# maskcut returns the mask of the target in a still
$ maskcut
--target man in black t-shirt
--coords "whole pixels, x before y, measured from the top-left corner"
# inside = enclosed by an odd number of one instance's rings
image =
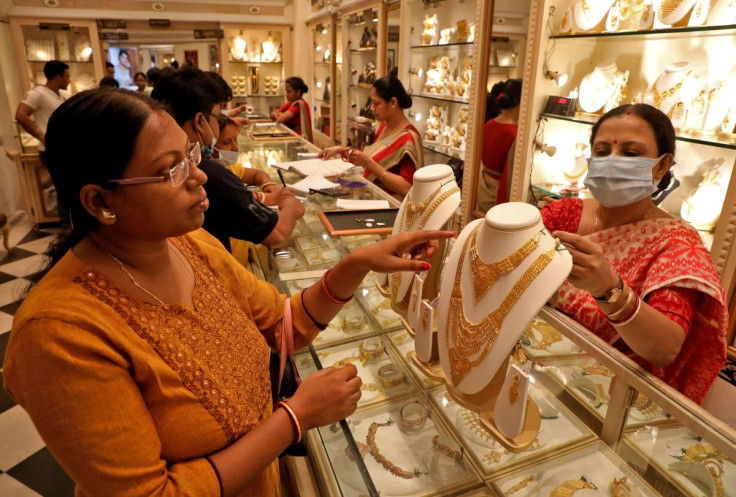
[[[190,141],[201,143],[203,154],[199,167],[209,178],[204,186],[210,201],[209,209],[205,213],[204,228],[221,241],[226,248],[230,251],[230,237],[263,244],[272,247],[281,244],[293,231],[296,220],[304,215],[304,209],[300,201],[295,198],[292,190],[284,188],[279,196],[278,213],[258,202],[238,177],[221,164],[208,158],[219,133],[217,118],[220,110],[218,102],[223,100],[222,90],[202,71],[194,67],[186,67],[181,70],[164,74],[153,90],[152,97],[165,104],[176,121],[188,136]]]

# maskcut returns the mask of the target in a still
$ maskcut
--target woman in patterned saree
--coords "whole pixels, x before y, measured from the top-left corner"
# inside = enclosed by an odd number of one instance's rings
[[[613,346],[625,353],[649,371],[697,403],[701,402],[726,360],[725,335],[728,321],[724,290],[709,254],[696,231],[686,223],[675,219],[652,203],[652,194],[669,185],[675,150],[675,131],[666,115],[648,104],[622,105],[604,114],[593,127],[591,135],[591,156],[586,183],[594,198],[585,200],[566,198],[547,205],[542,211],[545,226],[569,248],[574,260],[573,271],[558,293],[557,307]]]
[[[410,123],[402,111],[411,107],[412,101],[400,81],[394,76],[385,76],[375,81],[371,90],[371,110],[376,120],[382,121],[376,132],[373,144],[361,151],[338,146],[324,148],[318,156],[325,159],[339,153],[343,160],[365,168],[365,177],[372,180],[390,193],[396,193],[403,197],[411,188],[414,172],[423,165],[423,158],[421,140],[418,130]]]
[[[282,123],[309,141],[313,141],[311,113],[308,103],[303,99],[303,95],[308,92],[308,87],[300,77],[293,76],[286,79],[285,84],[285,95],[288,101],[276,110],[270,114],[271,119],[278,123]]]
[[[327,368],[308,376],[287,403],[272,405],[269,366],[270,350],[280,350],[280,325],[287,303],[286,297],[239,265],[215,238],[200,228],[209,202],[203,185],[208,178],[198,167],[200,150],[156,101],[134,92],[104,89],[79,93],[57,109],[50,121],[46,139],[49,168],[59,194],[71,208],[74,229],[50,249],[51,268],[27,296],[15,316],[3,369],[6,390],[28,413],[50,450],[76,483],[76,496],[116,495],[279,496],[278,455],[308,429],[331,423],[354,412],[362,386],[355,367]],[[348,301],[368,271],[425,270],[437,244],[429,239],[452,236],[452,232],[433,232],[391,238],[350,253],[316,284],[290,297],[296,349],[309,343]],[[91,149],[88,154],[74,154],[75,135],[88,137]],[[396,257],[410,251],[412,260]]]

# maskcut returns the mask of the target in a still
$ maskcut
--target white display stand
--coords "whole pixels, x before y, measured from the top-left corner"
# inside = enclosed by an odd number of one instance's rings
[[[601,31],[607,14],[614,3],[614,0],[578,0],[573,7],[573,14],[575,31]]]
[[[442,229],[452,217],[460,205],[461,195],[451,168],[444,164],[436,164],[421,168],[415,172],[413,185],[401,205],[393,228],[392,235],[404,232],[420,230],[433,230]],[[393,302],[398,303],[403,301],[412,283],[414,272],[400,272],[389,275],[389,286],[396,286],[396,292],[392,296]],[[410,219],[411,214],[407,214],[408,204],[418,205],[430,199],[426,207]],[[398,283],[393,283],[393,279],[398,279]]]
[[[665,69],[648,88],[645,94],[643,102],[654,106],[666,114],[671,115],[674,107],[679,102],[683,102],[688,107],[702,85],[702,81],[693,71],[691,63],[686,61],[669,64]],[[655,86],[659,97],[659,102],[655,97]],[[661,95],[666,92],[666,96]]]
[[[603,110],[609,110],[619,102],[613,102],[619,89],[623,86],[625,86],[628,79],[628,72],[620,72],[615,63],[603,66],[596,66],[592,72],[584,77],[580,84],[578,102],[581,109],[586,112],[592,114],[597,113]]]

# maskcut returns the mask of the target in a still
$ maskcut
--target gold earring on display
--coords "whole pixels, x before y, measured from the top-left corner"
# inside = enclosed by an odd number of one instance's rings
[[[117,217],[116,214],[106,210],[101,210],[101,214],[104,220],[109,221],[116,221]]]

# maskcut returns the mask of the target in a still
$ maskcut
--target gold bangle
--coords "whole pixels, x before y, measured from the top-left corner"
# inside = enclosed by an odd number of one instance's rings
[[[366,362],[377,359],[384,355],[385,347],[381,340],[377,337],[373,337],[363,341],[359,347],[360,354],[362,359]]]
[[[385,387],[394,387],[403,384],[405,376],[399,367],[392,363],[380,367],[378,371],[378,381]]]
[[[607,313],[606,315],[609,320],[615,321],[619,319],[626,314],[630,307],[630,306],[635,300],[636,295],[632,288],[626,287],[628,289],[628,293],[625,301],[623,306],[611,313]]]
[[[262,190],[267,187],[270,186],[278,186],[275,182],[271,181],[269,181],[260,185],[259,188]]]
[[[380,178],[377,179],[380,181],[382,181],[388,173],[389,171],[386,169],[383,174],[382,174]]]
[[[352,331],[358,331],[362,330],[366,323],[366,319],[365,318],[360,311],[354,310],[345,315],[343,323],[343,330],[347,332]]]
[[[434,449],[440,453],[450,458],[458,460],[462,458],[464,450],[463,447],[459,447],[460,450],[454,449],[439,441],[439,435],[435,435],[432,440],[432,444]]]
[[[297,433],[296,440],[291,444],[299,444],[302,439],[302,431],[300,422],[298,418],[292,409],[287,402],[283,401],[277,401],[273,406],[277,408],[282,406],[286,411]]]
[[[400,422],[406,429],[416,429],[422,427],[428,416],[428,412],[426,406],[419,401],[412,401],[403,405],[400,411]]]

